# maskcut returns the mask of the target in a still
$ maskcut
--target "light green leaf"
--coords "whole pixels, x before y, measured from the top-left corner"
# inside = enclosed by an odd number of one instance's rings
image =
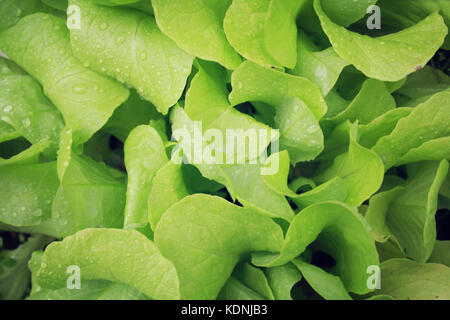
[[[425,66],[424,68],[408,76],[404,85],[398,90],[395,93],[397,97],[406,100],[402,105],[410,106],[414,106],[424,101],[440,91],[450,91],[450,77],[441,71],[430,66]]]
[[[185,184],[181,167],[181,164],[176,164],[170,160],[161,168],[157,172],[153,179],[152,186],[148,200],[148,217],[152,230],[156,230],[156,227],[160,219],[166,210],[171,206],[186,196],[190,194]]]
[[[228,10],[227,10],[223,24],[226,36],[232,47],[245,58],[258,64],[269,67],[273,66],[282,67],[269,53],[266,46],[265,39],[269,40],[265,36],[265,25],[268,11],[271,0],[258,0],[254,1],[238,0],[234,0]]]
[[[450,299],[450,268],[440,264],[430,263],[424,264],[405,259],[392,259],[381,264],[381,289],[376,291],[377,294],[386,294],[401,300],[446,300]]]
[[[0,29],[5,29],[13,26],[23,17],[27,15],[38,11],[43,9],[43,7],[39,0],[0,0]]]
[[[128,98],[128,89],[112,80],[89,70],[73,57],[69,39],[69,32],[66,27],[64,20],[44,13],[37,13],[21,19],[14,27],[0,31],[0,46],[5,53],[28,72],[42,84],[44,92],[61,112],[67,125],[74,129],[74,144],[84,143],[98,130],[104,125],[115,109]]]
[[[286,98],[297,97],[301,99],[309,108],[318,120],[326,113],[327,107],[320,90],[317,85],[305,78],[291,75],[267,68],[262,67],[249,61],[245,61],[232,73],[232,84],[233,90],[230,94],[229,98],[231,105],[236,105],[248,101],[258,101],[266,103],[276,108],[282,104]]]
[[[3,78],[0,82],[0,119],[10,125],[25,138],[33,144],[45,139],[52,143],[51,147],[46,154],[50,157],[55,157],[59,141],[59,136],[60,132],[64,126],[64,122],[60,113],[44,95],[40,86],[35,80],[28,76],[22,75],[11,75]]]
[[[113,282],[102,280],[91,280],[89,281],[83,281],[83,284],[80,289],[75,289],[62,288],[54,290],[46,289],[42,289],[30,295],[26,300],[147,300],[147,297],[132,286],[117,282]]]
[[[434,245],[436,237],[436,228],[435,215],[437,208],[437,201],[439,189],[447,175],[449,166],[446,160],[439,162],[427,162],[422,164],[419,170],[411,180],[407,183],[406,187],[398,187],[389,191],[380,194],[372,200],[366,215],[368,221],[377,236],[375,237],[378,241],[382,241],[393,234],[398,241],[406,250],[407,256],[412,258],[419,262],[425,262],[431,255]]]
[[[289,68],[294,68],[297,62],[297,44],[296,40],[297,36],[297,32],[296,17],[301,4],[295,0],[271,0],[268,9],[267,15],[264,26],[264,40],[265,46],[270,55],[280,64]]]
[[[345,202],[353,206],[359,206],[380,188],[383,180],[384,172],[384,167],[380,157],[373,152],[359,145],[356,140],[354,130],[357,126],[352,126],[350,136],[350,140],[348,152],[338,156],[330,167],[314,179],[320,182],[324,182],[336,177],[342,178],[347,188],[348,194]]]
[[[389,135],[394,129],[399,120],[409,115],[413,109],[411,108],[403,108],[396,108],[386,112],[367,124],[360,125],[358,129],[359,135],[360,135],[359,140],[360,145],[367,148],[372,148],[377,142],[381,137]]]
[[[207,1],[197,0],[152,0],[152,2],[158,27],[169,37],[175,41],[181,48],[193,55],[205,60],[215,61],[229,69],[235,69],[241,61],[240,57],[228,43],[222,26],[226,11],[231,3],[231,0],[212,0]]]
[[[281,248],[283,238],[281,228],[270,219],[259,214],[252,210],[236,206],[220,198],[201,194],[186,197],[168,209],[162,217],[157,226],[155,233],[155,241],[162,254],[173,262],[178,272],[180,282],[181,298],[186,299],[214,299],[231,274],[235,266],[245,253],[261,251],[276,252]]]
[[[290,71],[293,75],[302,76],[307,78],[319,86],[324,96],[326,96],[334,86],[338,79],[344,67],[348,65],[348,62],[340,58],[336,53],[332,47],[326,49],[321,51],[317,48],[309,37],[304,32],[300,32],[298,39],[298,45],[297,62],[294,68]]]
[[[395,100],[388,91],[385,84],[379,80],[368,79],[363,84],[361,89],[358,94],[348,106],[343,111],[332,117],[327,117],[321,120],[321,126],[329,126],[347,120],[353,122],[357,119],[360,124],[367,124],[389,111],[393,110],[396,106]]]
[[[289,188],[290,187],[296,191],[301,187],[298,178],[292,186],[287,185],[289,170],[289,157],[287,151],[284,150],[269,157],[265,166],[270,166],[272,162],[279,162],[279,169],[275,175],[262,175],[262,178],[267,185],[273,190],[278,193],[289,197],[300,208],[304,208],[315,203],[325,201],[344,201],[347,197],[347,189],[343,179],[337,177],[328,181],[317,187],[315,185],[311,186],[312,190],[299,194],[296,193]]]
[[[450,241],[442,241],[436,240],[433,251],[430,257],[427,262],[432,263],[438,263],[448,266],[446,267],[450,267]]]
[[[3,142],[13,140],[20,137],[21,136],[19,132],[18,132],[11,126],[7,123],[1,120],[0,121],[0,143]]]
[[[421,68],[430,60],[443,43],[448,31],[443,19],[438,13],[434,13],[415,25],[396,33],[376,38],[372,38],[368,36],[352,32],[334,23],[326,14],[322,8],[322,1],[325,5],[326,1],[315,0],[314,4],[315,10],[320,19],[322,27],[339,56],[352,64],[359,70],[369,77],[384,81],[396,81]]]
[[[148,223],[147,206],[147,200],[150,194],[152,187],[152,182],[158,170],[164,166],[168,161],[163,142],[156,130],[150,126],[146,125],[142,125],[137,127],[131,132],[126,141],[124,147],[125,163],[128,175],[127,198],[125,209],[125,217],[124,228],[130,228],[143,227]]]
[[[280,217],[287,220],[292,219],[293,213],[285,197],[275,192],[266,185],[262,179],[261,174],[262,165],[257,163],[253,164],[248,163],[232,165],[222,165],[212,164],[192,163],[197,167],[204,177],[208,179],[214,180],[226,186],[230,195],[244,205],[255,209],[264,214],[274,217]],[[184,127],[193,135],[193,129],[194,125],[192,121],[181,108],[175,108],[174,113],[173,131]],[[192,147],[179,143],[184,150]],[[187,160],[192,162],[192,158]]]
[[[2,205],[0,211],[0,221],[13,226],[29,226],[36,225],[50,217],[53,198],[54,198],[59,185],[58,179],[56,175],[56,162],[49,162],[41,164],[15,164],[0,166],[0,196]]]
[[[305,208],[312,204],[317,203],[324,201],[339,201],[343,202],[347,199],[348,195],[347,187],[345,182],[341,177],[336,177],[316,187],[309,191],[303,193],[292,199],[293,202],[300,208]]]
[[[348,26],[353,23],[357,21],[365,16],[370,6],[376,4],[378,0],[322,0],[321,4],[322,4],[323,9],[330,18],[338,24],[344,26]]]
[[[40,249],[50,241],[49,237],[37,235],[29,238],[27,241],[14,250],[0,250],[0,300],[18,300],[23,298],[28,288],[30,277],[30,272],[28,268],[27,263],[30,258],[33,251]]]
[[[400,119],[391,134],[381,138],[372,149],[384,159],[386,169],[395,166],[413,161],[426,160],[441,160],[442,156],[448,154],[444,151],[449,149],[448,145],[449,143],[448,139],[438,139],[450,136],[450,128],[448,124],[450,117],[450,92],[443,92],[433,95],[430,99],[416,107],[412,111],[407,117]],[[434,146],[433,152],[429,153],[429,145]],[[408,154],[411,150],[412,154]]]
[[[278,153],[273,154],[268,158],[266,162],[265,167],[271,167],[274,163],[278,163],[278,169],[276,173],[272,175],[262,175],[263,181],[274,191],[280,194],[292,197],[296,197],[298,195],[290,189],[287,184],[290,166],[289,153],[285,150]]]
[[[229,105],[226,99],[226,85],[223,81],[223,73],[221,69],[209,64],[200,67],[199,72],[193,80],[187,95],[185,111],[177,106],[173,113],[172,132],[176,139],[183,139],[179,146],[187,160],[198,168],[204,177],[218,182],[226,186],[233,199],[237,199],[245,206],[253,207],[268,215],[290,219],[293,213],[288,203],[284,197],[275,193],[265,185],[260,175],[263,159],[259,157],[265,153],[269,143],[276,139],[277,131],[236,110]],[[201,136],[202,132],[217,133],[214,137]],[[212,154],[211,150],[216,150],[209,160],[206,155]],[[230,131],[236,135],[230,137]],[[210,101],[216,101],[213,105]]]
[[[320,268],[311,264],[304,262],[297,258],[292,261],[294,265],[296,265],[301,272],[302,275],[312,288],[324,298],[328,300],[352,300],[352,299],[347,292],[340,278],[336,276],[326,272]]]
[[[305,103],[301,99],[294,97],[283,102],[276,110],[275,121],[275,125],[280,131],[280,148],[288,151],[292,164],[302,161],[309,161],[314,159],[323,151],[324,145],[324,139],[323,134],[318,122],[313,114]]]
[[[233,277],[249,288],[268,300],[274,300],[274,296],[267,279],[265,273],[260,269],[255,267],[248,263],[242,263],[237,266],[233,272]]]
[[[337,262],[336,271],[348,291],[361,294],[367,293],[369,290],[366,285],[367,275],[366,271],[368,266],[378,265],[378,256],[373,238],[365,221],[353,208],[338,202],[322,202],[310,206],[303,210],[293,219],[285,237],[285,241],[280,254],[253,254],[252,262],[256,265],[269,266],[275,266],[282,265],[301,254],[313,242],[317,243],[321,250],[333,256]],[[345,236],[349,234],[353,235],[351,237]]]
[[[179,299],[179,284],[177,274],[173,264],[162,256],[155,244],[139,232],[134,230],[100,229],[85,229],[59,242],[54,242],[47,247],[42,257],[40,268],[37,274],[37,281],[42,288],[59,289],[65,287],[68,275],[66,271],[69,266],[75,265],[79,267],[82,279],[89,280],[99,279],[125,283],[132,286],[153,299]]]
[[[94,227],[107,227],[118,228],[123,226],[123,215],[125,204],[125,197],[126,189],[125,178],[122,173],[115,170],[84,156],[79,156],[73,153],[71,159],[57,192],[52,204],[52,212],[51,217],[39,224],[34,226],[21,228],[22,232],[47,234],[52,236],[59,237],[67,236],[85,228]],[[55,176],[57,168],[53,168]]]
[[[273,66],[294,68],[296,61],[296,45],[297,27],[295,22],[296,10],[295,6],[285,1],[273,0],[259,0],[253,1],[237,0],[232,2],[225,16],[224,23],[224,29],[228,40],[233,47],[238,52],[247,59],[261,65],[269,67]]]
[[[216,300],[265,300],[265,298],[232,276],[231,276],[225,284]]]
[[[135,90],[130,90],[130,97],[121,106],[116,109],[111,117],[101,130],[103,130],[113,135],[124,143],[131,130],[140,125],[147,124],[152,120],[162,118],[162,116],[151,103],[141,98]]]
[[[291,291],[294,285],[301,280],[302,276],[298,269],[291,263],[289,263],[284,265],[265,269],[265,272],[267,279],[274,295],[277,300],[292,300]]]
[[[51,147],[51,143],[48,140],[44,139],[31,146],[27,149],[12,157],[8,159],[4,159],[0,158],[0,167],[13,164],[36,164],[40,162],[40,155]]]
[[[82,12],[81,19],[81,29],[75,28],[70,29],[72,48],[76,57],[91,68],[132,86],[146,99],[152,102],[162,114],[166,114],[171,106],[175,105],[181,96],[188,76],[190,74],[193,57],[182,50],[159,30],[153,17],[141,12],[116,8],[107,8],[94,5],[86,0],[70,0],[68,4],[79,6]]]
[[[185,110],[190,119],[194,121],[200,121],[201,132],[206,133],[207,131],[212,134],[210,138],[207,134],[203,137],[205,148],[211,147],[215,151],[214,159],[221,161],[228,164],[241,163],[245,160],[251,160],[257,158],[264,152],[271,141],[276,140],[278,135],[277,131],[257,121],[250,116],[242,113],[235,109],[229,103],[227,99],[228,93],[225,80],[225,70],[211,63],[198,63],[199,71],[194,78],[186,95]],[[253,132],[256,139],[256,146],[251,144],[255,141],[245,140],[245,135],[252,137]],[[227,161],[229,155],[233,155],[234,151],[234,162]],[[229,137],[229,132],[234,132],[238,137]],[[217,136],[213,131],[220,132],[221,137]],[[196,139],[195,131],[190,139]],[[234,143],[227,143],[231,142],[232,138]],[[188,154],[188,149],[184,151]],[[206,149],[203,153],[206,155]]]

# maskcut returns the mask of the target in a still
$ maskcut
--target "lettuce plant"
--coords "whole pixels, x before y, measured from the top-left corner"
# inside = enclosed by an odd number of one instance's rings
[[[266,300],[319,299],[450,299],[450,177],[450,109],[449,44],[450,6],[446,0],[209,0],[0,0],[0,299],[181,299]]]

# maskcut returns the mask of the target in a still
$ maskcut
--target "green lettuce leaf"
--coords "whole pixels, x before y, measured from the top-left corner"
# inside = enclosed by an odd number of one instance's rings
[[[245,206],[257,210],[262,213],[274,217],[280,217],[287,220],[292,219],[293,213],[285,197],[271,190],[264,182],[261,176],[263,165],[259,163],[261,159],[256,159],[257,164],[245,163],[232,165],[228,164],[223,165],[215,163],[211,164],[205,163],[192,163],[197,167],[204,177],[222,184],[226,187],[233,199],[236,199]],[[190,134],[193,138],[194,132],[195,124],[180,107],[176,107],[173,112],[173,131],[184,127]],[[183,151],[188,150],[193,150],[192,141],[191,144],[180,142],[180,146]],[[188,161],[193,162],[193,159],[187,158]],[[189,156],[186,152],[184,155]]]
[[[378,265],[378,256],[373,238],[366,222],[354,209],[340,202],[323,202],[309,206],[303,210],[293,219],[287,232],[283,246],[280,254],[254,253],[251,260],[255,265],[268,266],[275,266],[282,265],[295,258],[306,250],[307,246],[314,242],[318,244],[321,250],[334,257],[337,263],[336,271],[348,291],[360,294],[370,292],[366,285],[367,277],[366,269],[372,265]],[[351,233],[351,237],[345,236]]]
[[[240,64],[241,60],[239,56],[230,45],[227,40],[222,26],[226,11],[231,3],[231,0],[215,0],[211,1],[193,0],[152,0],[152,2],[158,27],[169,37],[175,41],[181,48],[193,55],[205,60],[215,61],[229,69],[234,69]]]
[[[106,74],[137,89],[140,95],[154,104],[162,114],[167,114],[169,108],[175,104],[180,98],[191,70],[193,57],[182,50],[159,30],[153,17],[140,12],[121,8],[107,8],[94,5],[86,0],[70,0],[68,4],[78,6],[83,13],[81,17],[81,28],[70,28],[70,39],[74,54],[78,59],[93,69]]]
[[[358,120],[358,123],[363,124],[367,124],[389,111],[393,110],[396,106],[395,100],[390,94],[385,84],[377,80],[369,79],[364,82],[360,91],[350,104],[341,112],[331,117],[326,117],[321,121],[321,125],[325,127],[347,120],[353,121]]]
[[[301,99],[294,97],[283,102],[276,110],[276,114],[274,119],[276,128],[280,129],[280,141],[279,139],[280,148],[288,151],[292,164],[302,161],[309,161],[314,159],[324,150],[324,140],[323,133],[315,116],[308,107]]]
[[[143,227],[148,223],[147,206],[147,200],[150,194],[152,187],[152,182],[158,170],[164,166],[168,161],[163,142],[157,131],[149,125],[142,125],[137,127],[131,132],[124,145],[125,163],[128,175],[127,198],[125,209],[125,215],[124,228],[130,228]]]
[[[340,278],[336,276],[326,272],[320,268],[314,265],[305,262],[297,258],[293,260],[293,264],[296,265],[301,272],[303,278],[309,283],[312,288],[324,298],[328,300],[353,300],[347,292]]]
[[[55,157],[59,141],[59,136],[64,124],[61,114],[44,95],[40,86],[34,79],[28,76],[20,75],[11,75],[0,80],[0,119],[13,127],[20,134],[33,144],[45,139],[52,143],[47,153],[51,157]]]
[[[381,288],[375,292],[378,294],[388,294],[396,299],[407,300],[446,300],[450,299],[450,268],[440,264],[430,263],[424,264],[405,259],[392,259],[381,264]]]
[[[448,173],[448,161],[443,160],[440,162],[427,162],[422,164],[419,170],[414,177],[410,179],[405,187],[401,186],[379,194],[372,198],[366,216],[367,221],[371,226],[377,241],[385,241],[389,238],[395,237],[396,240],[406,251],[407,256],[412,258],[419,262],[425,262],[430,257],[435,243],[436,235],[436,228],[435,215],[437,208],[438,193],[441,186]]]
[[[229,98],[231,105],[236,105],[248,101],[258,101],[266,103],[276,108],[282,104],[286,98],[297,97],[301,99],[308,107],[318,120],[326,113],[327,107],[320,90],[318,86],[306,78],[291,75],[267,68],[262,67],[249,61],[245,61],[232,73],[232,84],[233,90],[230,94]]]
[[[1,198],[0,221],[10,225],[19,227],[36,225],[51,217],[52,202],[58,189],[59,183],[56,173],[56,162],[49,162],[40,164],[15,164],[0,166],[0,176],[2,177],[0,181]]]
[[[56,289],[65,288],[68,276],[66,272],[68,267],[74,265],[80,267],[81,281],[81,287],[84,280],[106,280],[131,285],[152,299],[179,299],[179,283],[176,271],[172,263],[163,257],[154,243],[149,240],[139,232],[134,230],[100,229],[85,229],[71,236],[67,237],[62,242],[55,242],[49,245],[44,252],[36,279],[41,288]]]
[[[307,78],[319,86],[324,96],[326,96],[334,86],[338,79],[344,67],[348,66],[348,62],[340,58],[336,53],[332,47],[330,47],[324,50],[320,50],[304,32],[300,32],[298,39],[298,45],[297,62],[294,68],[290,71],[293,75],[302,76]]]
[[[352,32],[336,24],[327,16],[322,7],[322,2],[327,3],[325,1],[315,0],[314,4],[315,10],[320,19],[322,27],[330,40],[336,52],[340,57],[354,65],[355,67],[369,77],[384,81],[396,81],[421,68],[429,61],[444,42],[448,29],[439,13],[435,12],[417,24],[411,27],[396,33],[376,38],[372,38],[368,36]]]
[[[78,144],[86,141],[104,125],[115,109],[127,99],[129,93],[128,89],[108,78],[89,70],[73,57],[69,39],[69,32],[65,25],[65,20],[43,13],[36,13],[21,19],[14,27],[0,31],[0,46],[5,53],[28,72],[42,84],[44,92],[61,112],[67,125],[74,130],[74,143]]]
[[[218,299],[235,300],[242,296],[244,293],[256,293],[255,296],[259,296],[259,299],[274,300],[274,296],[272,290],[269,285],[268,280],[264,272],[260,269],[255,267],[248,263],[240,263],[235,269],[229,280],[225,285],[220,294]],[[252,298],[250,295],[246,299]]]
[[[450,118],[450,92],[442,92],[434,95],[427,101],[414,108],[408,116],[399,120],[394,130],[388,135],[380,139],[372,149],[383,158],[386,169],[406,163],[424,160],[440,160],[443,158],[450,158],[449,149],[449,129],[448,122]],[[430,151],[430,144],[435,147]]]
[[[34,293],[27,297],[27,300],[147,300],[148,298],[143,294],[133,287],[129,285],[121,283],[102,280],[91,280],[87,281],[84,281],[80,289],[74,289],[62,288],[54,290],[48,289],[42,289]]]
[[[164,212],[174,204],[186,196],[190,194],[183,179],[183,174],[181,164],[177,164],[171,161],[170,161],[157,171],[153,179],[150,193],[147,204],[148,208],[148,217],[152,230],[156,230],[157,225]]]
[[[369,7],[377,3],[377,0],[322,0],[321,4],[323,9],[330,18],[338,24],[342,26],[348,26],[353,23],[357,21],[365,16]]]
[[[169,208],[164,214],[157,225],[155,233],[155,242],[163,255],[173,262],[177,270],[180,281],[181,298],[186,299],[215,299],[231,274],[235,266],[242,258],[244,254],[260,251],[276,252],[281,248],[283,237],[281,228],[270,219],[252,210],[234,205],[221,198],[202,194],[198,194],[186,197]]]
[[[435,263],[439,263],[448,266],[446,267],[450,267],[450,241],[442,241],[436,240],[433,251],[430,257],[427,262]]]
[[[51,240],[50,238],[40,235],[29,237],[26,242],[22,244],[17,248],[13,250],[7,250],[0,248],[0,300],[16,300],[24,298],[25,295],[28,288],[30,277],[30,271],[27,264],[34,250],[39,250]]]
[[[226,13],[223,25],[228,40],[233,47],[245,58],[258,64],[269,67],[274,66],[280,67],[285,66],[293,68],[296,62],[296,45],[297,27],[295,22],[296,10],[298,6],[291,1],[267,0],[248,1],[242,0],[233,1]]]
[[[365,148],[358,144],[356,140],[356,126],[351,127],[349,147],[347,152],[336,157],[332,165],[314,179],[319,182],[325,182],[335,177],[339,177],[343,179],[348,191],[347,198],[345,202],[353,206],[359,206],[380,188],[383,180],[384,172],[384,166],[379,156],[372,151]]]
[[[287,264],[280,266],[265,269],[266,276],[273,293],[274,297],[278,300],[292,300],[291,291],[294,285],[299,282],[302,278],[302,276],[298,269],[291,263],[287,263]]]

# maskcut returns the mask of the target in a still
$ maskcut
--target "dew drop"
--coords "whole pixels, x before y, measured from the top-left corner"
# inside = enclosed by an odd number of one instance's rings
[[[80,94],[84,93],[86,89],[85,88],[83,85],[77,85],[73,86],[73,93]]]

